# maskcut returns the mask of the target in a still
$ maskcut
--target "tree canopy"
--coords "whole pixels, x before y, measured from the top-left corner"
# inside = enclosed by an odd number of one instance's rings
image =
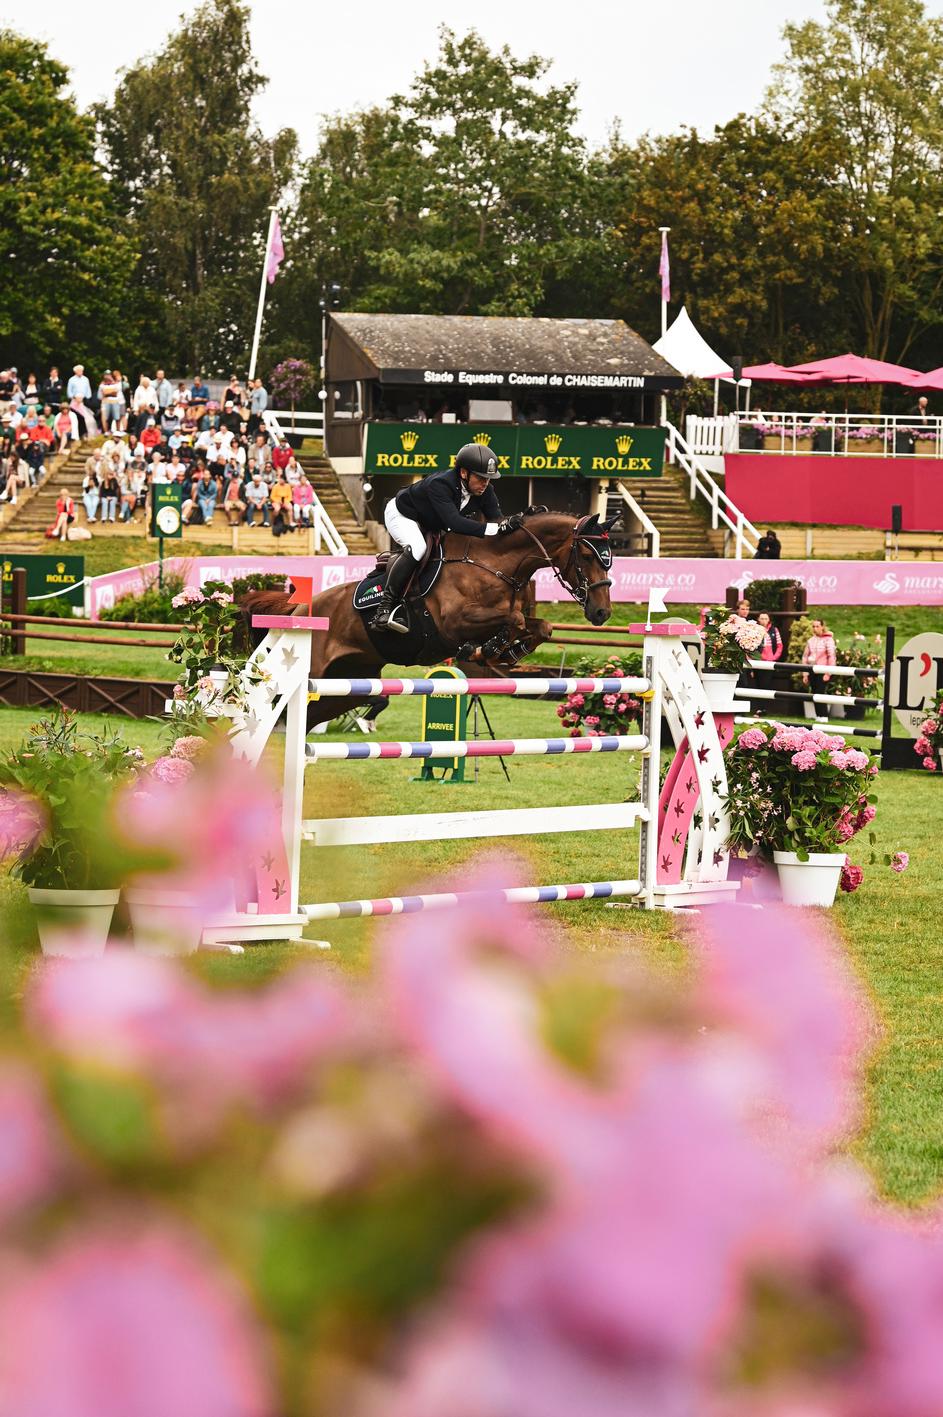
[[[261,366],[320,352],[322,293],[336,281],[348,310],[624,317],[650,338],[659,330],[658,227],[671,227],[672,290],[723,354],[791,361],[844,349],[931,366],[943,364],[943,22],[927,15],[923,0],[828,0],[826,19],[785,25],[783,53],[761,107],[704,134],[691,129],[626,141],[616,132],[595,152],[580,138],[577,88],[553,82],[546,58],[490,48],[476,31],[440,30],[438,53],[388,103],[323,118],[315,155],[301,165],[293,131],[264,136],[252,116],[253,101],[266,82],[253,57],[244,0],[203,0],[159,50],[122,74],[110,102],[82,116],[66,93],[67,73],[34,41],[4,34],[0,103],[6,141],[0,219],[7,255],[18,271],[0,297],[0,329],[22,362],[73,349],[126,359],[129,348],[171,367],[223,372],[246,362],[270,205],[279,206],[286,256],[267,302]]]

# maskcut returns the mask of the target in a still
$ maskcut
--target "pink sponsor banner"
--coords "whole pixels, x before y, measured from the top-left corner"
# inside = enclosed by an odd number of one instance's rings
[[[748,561],[684,558],[616,558],[612,570],[612,601],[645,603],[652,587],[664,590],[667,603],[722,604],[728,585],[746,593],[752,580],[770,577],[796,579],[806,588],[810,605],[943,606],[943,563],[859,561]],[[315,593],[362,578],[374,567],[374,557],[293,557],[227,556],[214,558],[176,558],[165,563],[165,570],[184,575],[185,583],[200,586],[211,580],[228,581],[252,574],[303,575],[313,578]],[[87,610],[94,619],[121,595],[139,591],[156,578],[156,562],[94,578],[87,587]],[[565,602],[570,597],[548,569],[536,576],[538,601]]]

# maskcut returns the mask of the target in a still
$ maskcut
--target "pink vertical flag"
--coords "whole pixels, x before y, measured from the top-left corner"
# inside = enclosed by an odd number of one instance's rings
[[[659,274],[661,278],[661,297],[664,302],[670,303],[670,268],[667,231],[663,231],[662,235]]]
[[[274,281],[284,257],[284,250],[279,219],[276,213],[274,220],[266,267],[267,282],[270,284]]]

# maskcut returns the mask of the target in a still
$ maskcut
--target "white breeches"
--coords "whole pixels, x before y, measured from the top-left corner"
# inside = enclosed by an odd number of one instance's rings
[[[394,497],[386,505],[384,516],[385,525],[394,541],[410,551],[415,561],[421,561],[425,553],[425,535],[420,525],[400,512],[396,505]]]

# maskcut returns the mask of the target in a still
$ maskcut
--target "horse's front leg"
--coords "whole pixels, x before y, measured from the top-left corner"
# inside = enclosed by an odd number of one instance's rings
[[[468,652],[499,634],[506,634],[508,642],[524,635],[526,625],[525,616],[519,611],[497,610],[493,607],[465,606],[442,618],[439,627],[440,633],[446,641],[460,646],[460,651]]]

